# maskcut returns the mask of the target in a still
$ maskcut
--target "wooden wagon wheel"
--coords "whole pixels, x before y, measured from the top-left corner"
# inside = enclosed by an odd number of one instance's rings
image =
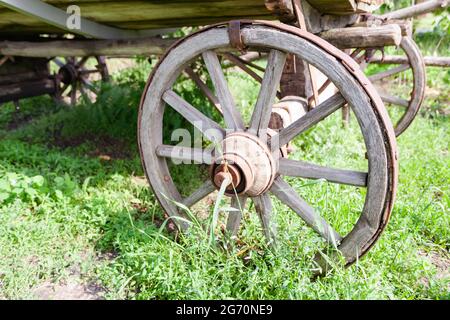
[[[98,80],[107,81],[109,80],[109,74],[105,59],[103,56],[95,56],[96,62],[95,66],[88,68],[87,63],[90,57],[84,57],[80,58],[74,57],[67,57],[64,62],[58,58],[53,58],[51,61],[56,64],[59,69],[55,77],[57,82],[57,91],[55,94],[56,100],[68,100],[72,106],[76,104],[78,98],[82,97],[92,102],[95,100],[98,93],[98,90],[92,81]]]
[[[241,26],[242,41],[254,51],[269,51],[269,56],[259,95],[250,122],[246,124],[237,108],[224,76],[217,52],[231,51],[229,34],[226,26],[211,27],[194,34],[175,44],[161,60],[150,76],[141,103],[138,124],[139,147],[145,173],[160,204],[170,216],[185,218],[175,220],[182,230],[190,225],[185,222],[188,217],[177,203],[195,210],[196,204],[214,193],[225,180],[227,185],[227,194],[233,207],[242,209],[249,199],[253,200],[265,234],[269,241],[274,241],[272,229],[272,196],[276,197],[301,218],[329,244],[335,244],[349,265],[366,253],[379,237],[389,218],[395,193],[397,175],[395,140],[393,129],[374,90],[368,94],[369,85],[362,74],[355,76],[340,60],[345,60],[345,54],[305,32],[284,26],[260,22]],[[366,149],[368,172],[331,168],[286,158],[277,145],[283,146],[338,110],[347,102],[352,108],[358,121]],[[293,54],[320,69],[341,91],[267,140],[267,130],[287,53]],[[283,176],[310,179],[323,179],[335,183],[365,188],[364,202],[359,219],[347,234],[341,235],[304,199],[290,185]],[[197,109],[173,91],[173,85],[183,70],[197,59],[203,59],[215,88],[215,94],[223,113],[222,126]],[[164,144],[167,140],[163,130],[163,118],[168,109],[167,104],[201,132],[206,139],[215,142],[210,149],[183,147]],[[182,195],[169,168],[170,160],[194,162],[208,167],[204,174],[210,177],[198,189],[186,196]],[[227,227],[230,232],[236,233],[242,218],[240,214],[229,215]]]
[[[426,83],[426,73],[424,60],[420,50],[414,40],[409,37],[403,37],[399,48],[406,57],[408,62],[370,76],[369,79],[374,83],[378,90],[383,101],[388,105],[400,107],[403,109],[401,117],[395,123],[395,130],[396,136],[400,136],[410,125],[419,111],[425,97]],[[376,64],[380,61],[374,57],[375,50],[372,49],[366,50],[357,49],[353,54],[363,69],[367,68],[369,64]],[[403,81],[399,80],[397,87],[400,91],[405,91],[405,87],[408,89],[404,97],[400,96],[401,92],[388,93],[395,88],[395,83],[391,81],[388,84],[391,89],[382,88],[383,82],[387,79],[403,74],[407,76],[409,72],[412,77],[412,82],[408,79]],[[410,82],[411,86],[406,85],[406,82]]]

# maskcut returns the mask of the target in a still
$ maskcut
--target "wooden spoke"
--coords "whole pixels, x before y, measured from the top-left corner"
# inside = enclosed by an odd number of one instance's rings
[[[223,54],[223,56],[227,58],[229,60],[235,65],[251,76],[253,79],[260,83],[262,82],[263,78],[246,65],[246,64],[237,57],[231,54]]]
[[[292,160],[281,158],[279,166],[279,174],[286,176],[306,178],[307,179],[324,179],[330,182],[362,187],[366,187],[368,174],[363,172],[330,168],[313,164],[307,162]]]
[[[212,51],[205,51],[202,56],[209,73],[212,81],[216,90],[216,93],[223,111],[224,120],[228,127],[228,128],[237,130],[244,129],[244,123],[241,115],[236,107],[234,100],[229,89],[219,61],[216,53]]]
[[[359,64],[364,71],[368,63],[377,64],[393,64],[397,66],[386,71],[373,75],[368,78],[372,81],[378,81],[397,74],[406,70],[411,69],[413,87],[407,100],[385,93],[379,89],[378,90],[383,101],[387,104],[395,105],[405,107],[404,113],[396,123],[394,123],[395,131],[397,137],[403,133],[410,125],[419,111],[425,97],[426,83],[426,72],[424,59],[417,45],[411,37],[403,37],[399,47],[404,54],[394,59],[388,56],[379,56],[371,55],[369,61]]]
[[[229,213],[226,227],[229,232],[230,232],[232,236],[236,236],[239,230],[240,224],[242,219],[242,215],[246,205],[247,200],[247,196],[233,196],[231,200],[231,207],[237,210]]]
[[[219,139],[222,140],[226,132],[215,122],[211,119],[207,117],[171,90],[167,90],[163,96],[163,100],[167,103],[179,113],[195,127],[202,132],[204,136],[208,139],[213,142],[220,142],[215,140]]]
[[[81,95],[86,99],[90,99],[89,98],[88,94],[83,86],[80,86],[80,91]]]
[[[251,60],[246,60],[248,59],[245,55],[240,57],[235,55],[231,53],[227,53],[223,54],[229,61],[234,63],[234,65],[246,65],[262,72],[265,72],[265,68],[262,67],[251,62]],[[259,53],[256,53],[258,56],[259,58]]]
[[[269,244],[275,245],[275,236],[276,232],[273,226],[273,222],[271,218],[272,214],[272,203],[269,195],[270,194],[266,193],[262,195],[254,198],[253,199],[255,206],[255,208],[260,218],[263,229],[264,234]]]
[[[410,96],[409,105],[405,113],[396,125],[395,130],[396,135],[398,136],[406,130],[412,122],[419,111],[425,97],[426,85],[426,72],[424,59],[420,50],[414,40],[408,37],[404,37],[402,41],[401,46],[408,58],[408,63],[411,65],[413,77],[413,89]]]
[[[183,199],[182,204],[189,208],[191,207],[203,199],[210,194],[216,189],[211,180],[208,179],[206,182],[190,195],[187,198]]]
[[[222,108],[218,99],[206,84],[201,79],[194,71],[192,68],[188,67],[184,70],[188,77],[196,83],[196,84],[209,100],[222,115],[223,113]]]
[[[259,130],[264,130],[268,128],[269,123],[276,94],[278,90],[282,73],[283,71],[286,59],[286,54],[277,50],[271,50],[269,55],[266,69],[255,108],[251,118],[250,129],[251,132],[259,132]]]
[[[278,177],[274,182],[271,188],[271,191],[278,199],[289,207],[299,215],[306,223],[309,226],[320,235],[329,243],[334,245],[339,244],[342,238],[322,217],[299,196],[293,188],[280,177]]]
[[[191,163],[208,164],[208,165],[213,163],[213,157],[211,153],[205,150],[196,148],[185,147],[165,145],[159,145],[156,149],[156,154],[161,157],[168,158],[175,160],[184,161],[184,163]]]
[[[318,96],[319,95],[323,93],[332,83],[330,79],[327,79],[321,86],[317,91]],[[308,105],[312,105],[314,102],[314,95],[311,95],[308,99]]]
[[[84,56],[86,57],[82,57],[76,64],[76,67],[80,67],[84,65],[87,61],[89,58],[89,56]]]
[[[82,80],[82,83],[80,85],[80,91],[82,90],[87,93],[87,89],[90,93],[91,97],[93,96],[97,97],[98,95],[98,91],[95,87],[91,86],[86,86]],[[92,101],[90,98],[88,99]]]
[[[81,77],[80,78],[81,82],[91,91],[95,93],[97,93],[97,89],[96,88],[88,79]]]
[[[386,103],[395,105],[405,107],[407,108],[409,105],[409,101],[395,96],[389,94],[385,92],[379,92],[381,99]]]
[[[355,58],[357,58],[359,54],[363,51],[363,48],[358,48],[354,50],[350,55],[350,57]]]
[[[321,87],[319,88],[318,93],[319,94],[323,93],[328,87],[331,83],[332,83],[330,79],[327,79]]]
[[[64,84],[62,88],[61,89],[59,94],[62,95],[63,95],[65,91],[69,88],[70,84]]]
[[[373,82],[378,81],[379,81],[388,77],[390,77],[399,73],[407,70],[410,69],[410,65],[409,64],[405,64],[394,68],[392,68],[383,72],[370,76],[369,75],[369,80]]]
[[[77,84],[78,83],[74,82],[73,81],[71,90],[70,95],[70,102],[73,107],[76,103],[76,96],[77,88]]]
[[[333,96],[325,101],[302,117],[297,120],[287,127],[281,130],[278,135],[274,136],[271,140],[276,142],[278,138],[279,147],[285,145],[298,135],[310,128],[343,106],[346,102],[340,93],[338,93]]]

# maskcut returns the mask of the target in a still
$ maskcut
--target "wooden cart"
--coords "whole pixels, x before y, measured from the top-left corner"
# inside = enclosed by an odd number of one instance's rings
[[[271,194],[287,205],[330,245],[337,248],[350,265],[370,249],[386,226],[393,207],[397,182],[397,155],[394,129],[382,101],[405,107],[405,115],[397,125],[397,134],[403,132],[413,119],[422,102],[425,86],[424,64],[421,54],[410,37],[410,31],[404,22],[397,24],[365,15],[382,4],[380,0],[265,0],[166,1],[54,0],[40,1],[0,0],[0,103],[43,94],[60,97],[67,93],[73,101],[93,87],[88,77],[97,71],[103,79],[109,78],[102,56],[158,55],[162,57],[150,76],[142,97],[139,119],[139,144],[144,170],[156,196],[164,209],[182,229],[189,227],[189,218],[184,209],[191,208],[215,191],[222,188],[236,211],[229,214],[227,228],[231,235],[237,235],[243,210],[251,198],[268,241],[274,243]],[[289,159],[289,142],[333,113],[352,108],[364,140],[368,170],[364,172],[331,168]],[[319,179],[365,189],[359,218],[350,232],[341,235],[287,183],[284,177]],[[237,108],[223,72],[230,64],[240,68],[262,84],[251,119],[246,122]],[[213,147],[206,149],[166,145],[162,127],[167,105],[174,109],[203,134]],[[167,159],[204,164],[210,178],[199,188],[184,198],[172,178]],[[223,121],[214,120],[182,98],[171,87],[180,76],[189,76],[210,100]],[[407,69],[412,68],[414,85],[409,100],[385,94],[381,96],[370,82],[383,79]],[[361,68],[378,59],[374,49],[399,45],[405,52],[406,63],[367,79]],[[165,36],[180,26],[205,26],[185,38],[175,39]],[[97,68],[90,70],[84,65],[89,57],[97,57]],[[206,69],[214,88],[209,87],[198,71]],[[264,68],[251,61],[262,57],[268,60]],[[51,75],[48,67],[51,60],[60,70]],[[320,254],[315,259],[322,267],[327,265]],[[332,95],[324,96],[327,87],[333,87]],[[73,30],[74,25],[81,11],[80,25]],[[323,80],[316,80],[315,74],[320,74]]]

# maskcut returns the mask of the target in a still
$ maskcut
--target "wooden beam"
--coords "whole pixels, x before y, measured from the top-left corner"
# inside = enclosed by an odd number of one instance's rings
[[[322,13],[337,14],[345,14],[354,13],[356,10],[356,0],[308,0],[309,3],[315,8]]]
[[[69,40],[47,41],[36,42],[18,41],[0,41],[0,55],[31,57],[51,57],[58,56],[62,57],[77,56],[89,56],[102,55],[112,57],[116,56],[151,55],[162,55],[166,50],[176,39],[162,39],[158,37],[152,37],[151,38],[124,40]]]
[[[20,0],[0,0],[0,5],[4,6],[23,15],[29,16],[40,20],[67,32],[100,39],[109,39],[132,38],[161,34],[154,31],[148,31],[128,30],[112,27],[95,22],[80,16],[80,27],[72,29],[68,27],[67,22],[69,15],[66,11],[53,6],[38,0],[30,0],[26,1]]]
[[[0,85],[4,85],[21,82],[25,82],[35,80],[46,78],[49,76],[48,62],[47,59],[39,58],[24,58],[14,57],[14,60],[10,59],[5,62],[0,68]]]
[[[384,25],[386,26],[372,27],[356,27],[333,29],[324,32],[320,34],[320,37],[326,40],[341,49],[352,48],[360,48],[381,47],[394,45],[396,46],[400,44],[402,37],[402,29],[397,25]]]
[[[372,12],[379,8],[384,2],[384,0],[357,0],[357,6],[356,8],[358,12]]]
[[[379,19],[375,19],[371,20],[362,22],[358,22],[350,26],[353,27],[377,27],[385,25],[390,25],[392,24],[397,25],[401,28],[402,32],[402,35],[405,36],[411,37],[413,32],[413,26],[411,21],[405,20],[396,20],[394,19],[386,21],[383,21]]]
[[[372,58],[370,62],[372,63],[385,64],[397,64],[401,65],[406,64],[408,63],[408,59],[406,57],[402,56],[384,56],[383,60],[382,57],[377,56]],[[446,68],[450,67],[450,57],[434,57],[428,56],[430,57],[424,57],[424,61],[426,66],[439,67],[446,67]]]
[[[107,0],[96,0],[84,1],[45,1],[57,8],[65,10],[69,4],[75,4],[80,7],[82,17],[91,21],[116,28],[137,30],[174,28],[186,26],[205,25],[228,20],[248,18],[255,19],[273,20],[277,18],[265,6],[264,0],[187,0],[157,0],[153,1],[133,0]],[[51,33],[65,33],[67,32],[51,25],[35,17],[25,15],[0,6],[0,33],[15,35],[22,33],[30,34]],[[29,1],[15,0],[26,3]]]

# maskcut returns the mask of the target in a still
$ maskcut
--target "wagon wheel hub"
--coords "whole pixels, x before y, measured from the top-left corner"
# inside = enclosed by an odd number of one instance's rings
[[[61,80],[64,84],[70,84],[78,80],[79,76],[79,72],[74,64],[70,63],[66,63],[59,71],[58,74]]]
[[[90,102],[94,102],[98,94],[98,89],[93,82],[99,80],[108,81],[109,75],[106,63],[104,57],[95,57],[97,63],[94,67],[90,67],[88,61],[92,57],[86,56],[81,58],[73,57],[67,57],[63,60],[56,57],[50,60],[58,67],[58,71],[56,75],[57,89],[54,97],[59,101],[63,101],[75,105],[78,98],[82,97]]]
[[[217,156],[211,168],[211,179],[218,190],[226,179],[229,181],[226,191],[227,195],[246,194],[253,197],[261,194],[267,191],[273,183],[276,173],[276,163],[266,143],[256,136],[248,133],[240,132],[236,132],[227,135],[221,144],[221,148],[216,151]]]

